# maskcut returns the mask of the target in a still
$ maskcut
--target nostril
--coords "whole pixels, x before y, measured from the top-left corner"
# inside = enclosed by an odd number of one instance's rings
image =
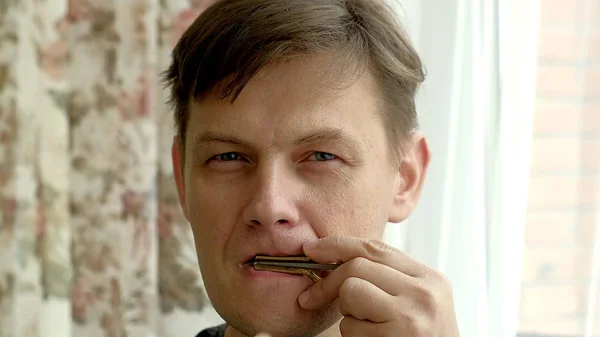
[[[287,225],[291,222],[285,219],[280,219],[276,221],[271,223],[271,222],[268,223],[270,223],[273,225]],[[255,219],[254,219],[250,221],[249,225],[254,226],[260,226],[265,225],[259,221]]]

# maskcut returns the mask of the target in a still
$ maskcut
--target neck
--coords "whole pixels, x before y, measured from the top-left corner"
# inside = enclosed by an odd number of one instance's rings
[[[310,337],[341,337],[341,334],[339,328],[339,323],[341,322],[337,322],[337,323],[333,325],[326,330],[317,335]],[[243,334],[229,325],[228,324],[225,332],[224,337],[255,337],[253,336],[248,336]],[[274,337],[282,337],[280,336],[271,336]]]

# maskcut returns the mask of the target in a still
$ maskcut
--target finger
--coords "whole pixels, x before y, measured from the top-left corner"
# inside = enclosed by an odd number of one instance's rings
[[[342,337],[355,337],[378,336],[384,336],[385,326],[381,323],[375,323],[357,319],[351,316],[345,316],[340,323],[339,327],[340,331]]]
[[[409,292],[407,290],[418,281],[417,280],[385,265],[374,262],[365,258],[355,258],[339,267],[324,278],[305,291],[308,295],[301,294],[299,300],[301,306],[306,309],[316,309],[324,307],[338,298],[341,286],[347,279],[352,277],[361,279],[373,284],[389,295],[395,296]]]
[[[383,323],[392,319],[394,310],[394,298],[390,295],[371,283],[359,278],[351,277],[344,281],[339,291],[339,303],[341,313],[345,316],[351,316],[360,320],[367,320],[376,323]]]
[[[421,277],[426,275],[429,269],[428,267],[412,258],[403,252],[395,248],[380,241],[353,237],[324,237],[317,241],[304,244],[304,253],[313,260],[324,263],[335,261],[346,262],[358,257],[363,257],[375,262],[386,265],[394,269],[413,277]]]

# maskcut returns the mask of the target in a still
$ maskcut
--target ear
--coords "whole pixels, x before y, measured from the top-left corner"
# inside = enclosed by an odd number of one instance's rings
[[[173,139],[172,148],[171,152],[172,158],[173,173],[177,189],[180,206],[186,219],[189,221],[186,204],[185,182],[184,177],[184,155],[182,152],[183,150],[179,136],[176,135]]]
[[[412,134],[407,146],[399,167],[396,181],[392,207],[388,221],[394,223],[402,222],[412,213],[420,197],[423,185],[430,160],[430,152],[425,137],[421,132],[416,132]]]

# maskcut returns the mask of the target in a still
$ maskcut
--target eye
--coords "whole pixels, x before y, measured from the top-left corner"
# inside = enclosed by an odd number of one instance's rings
[[[218,172],[234,172],[244,168],[250,162],[247,157],[239,153],[235,152],[225,152],[213,156],[208,159],[205,163],[207,167],[213,171]]]
[[[243,157],[239,154],[235,152],[226,152],[228,153],[224,153],[216,155],[211,158],[211,160],[226,162],[241,160],[243,160]]]
[[[328,161],[336,159],[337,157],[336,155],[324,152],[314,152],[309,158],[309,160],[316,161]]]

